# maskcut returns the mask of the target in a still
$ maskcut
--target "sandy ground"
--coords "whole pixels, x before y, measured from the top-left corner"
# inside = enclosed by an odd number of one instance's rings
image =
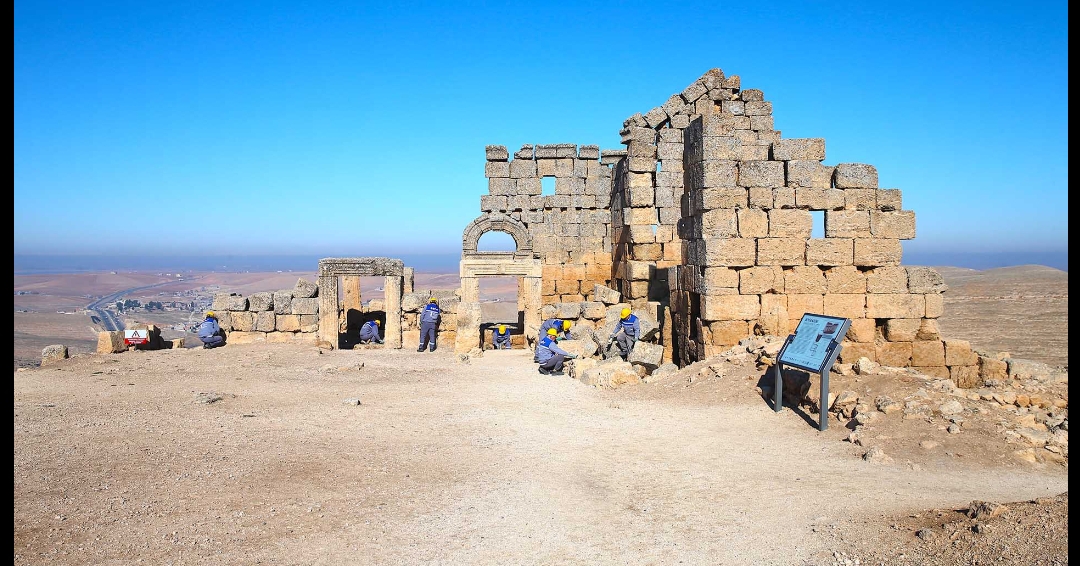
[[[790,409],[777,415],[752,392],[752,380],[714,379],[709,387],[679,387],[676,381],[636,385],[613,391],[596,390],[570,378],[538,375],[526,351],[489,352],[465,365],[443,349],[433,353],[371,349],[320,353],[318,349],[281,343],[82,357],[14,374],[14,564],[687,564],[843,564],[844,556],[896,556],[895,519],[930,509],[960,509],[973,500],[1021,501],[1068,492],[1067,467],[1048,464],[1019,465],[990,458],[897,457],[894,463],[876,464],[861,460],[862,449],[840,439],[847,433],[839,425],[822,434]],[[905,530],[904,544],[919,543]]]

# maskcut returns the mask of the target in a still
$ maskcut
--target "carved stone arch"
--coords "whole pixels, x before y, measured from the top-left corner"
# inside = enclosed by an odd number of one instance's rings
[[[532,247],[531,238],[526,227],[522,222],[504,214],[494,214],[488,213],[476,218],[463,231],[462,256],[478,253],[478,241],[483,234],[490,231],[500,231],[508,234],[514,239],[516,246],[516,254],[532,255]]]

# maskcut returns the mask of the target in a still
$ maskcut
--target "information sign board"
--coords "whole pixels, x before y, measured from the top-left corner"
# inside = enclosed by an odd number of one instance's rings
[[[139,345],[148,343],[149,337],[149,330],[145,329],[137,330],[132,330],[128,329],[124,331],[124,343],[127,345]]]
[[[849,319],[807,313],[803,316],[789,342],[781,353],[780,361],[784,364],[820,374],[832,351],[843,339],[850,324]]]

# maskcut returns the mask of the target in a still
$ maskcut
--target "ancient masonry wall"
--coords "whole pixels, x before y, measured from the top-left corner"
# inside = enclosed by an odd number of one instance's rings
[[[543,262],[542,299],[544,304],[565,301],[583,301],[596,284],[606,285],[611,277],[612,245],[610,203],[612,169],[601,162],[600,149],[594,145],[553,144],[549,145],[524,145],[510,157],[505,146],[487,146],[485,174],[488,179],[488,195],[481,196],[481,210],[486,213],[502,213],[525,225],[532,240],[532,249]],[[554,179],[554,195],[542,195],[542,180],[546,177]]]
[[[211,307],[218,317],[219,325],[226,331],[229,344],[240,344],[258,342],[301,342],[314,344],[319,327],[319,309],[318,286],[314,283],[300,279],[294,288],[275,292],[254,293],[246,297],[235,293],[220,293],[215,295]]]

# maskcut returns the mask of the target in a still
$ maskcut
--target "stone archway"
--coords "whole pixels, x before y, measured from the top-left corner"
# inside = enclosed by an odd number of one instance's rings
[[[384,330],[384,337],[386,345],[391,348],[402,348],[401,303],[405,278],[405,269],[402,260],[382,257],[361,257],[359,258],[324,258],[319,261],[318,282],[320,303],[319,308],[320,312],[318,338],[320,342],[327,342],[335,349],[339,347],[339,323],[338,276],[384,276],[384,290],[386,326]]]
[[[496,213],[487,213],[473,220],[466,228],[463,233],[462,250],[463,257],[469,256],[473,254],[485,254],[491,252],[478,252],[478,243],[481,236],[490,231],[506,232],[514,239],[517,248],[514,254],[529,258],[533,257],[532,241],[527,228],[523,223],[509,216]]]

